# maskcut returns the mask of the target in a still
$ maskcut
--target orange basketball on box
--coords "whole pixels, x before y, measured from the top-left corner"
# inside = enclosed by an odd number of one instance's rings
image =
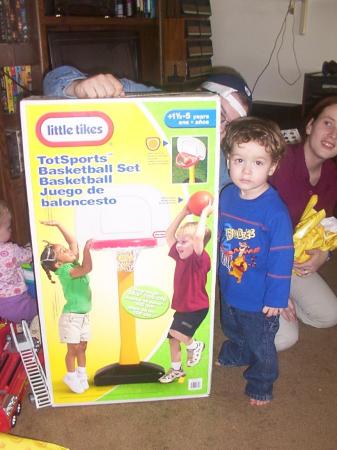
[[[188,201],[187,206],[190,212],[194,214],[195,215],[200,216],[201,213],[204,208],[208,205],[210,201],[213,202],[213,198],[212,194],[207,191],[197,191],[192,195]]]

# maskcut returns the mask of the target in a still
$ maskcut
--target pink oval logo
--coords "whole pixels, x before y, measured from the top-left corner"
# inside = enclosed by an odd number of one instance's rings
[[[113,135],[114,127],[110,118],[104,113],[97,111],[88,111],[84,112],[71,112],[49,113],[41,116],[36,125],[36,134],[39,140],[45,145],[49,147],[65,147],[94,146],[102,145],[108,141]]]

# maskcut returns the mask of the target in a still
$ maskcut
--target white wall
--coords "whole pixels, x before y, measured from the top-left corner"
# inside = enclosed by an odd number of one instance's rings
[[[259,74],[265,66],[269,58],[277,35],[280,29],[288,7],[289,0],[211,0],[212,14],[211,20],[213,45],[214,49],[213,66],[228,66],[237,70],[246,80],[248,84],[252,88]],[[269,66],[260,79],[254,91],[254,99],[258,100],[291,103],[302,103],[302,94],[304,73],[321,71],[323,61],[337,60],[337,0],[308,0],[308,12],[307,31],[303,36],[299,32],[300,14],[303,0],[295,0],[295,16],[288,16],[284,42],[280,55],[280,64],[283,75],[290,83],[297,77],[297,70],[292,48],[292,19],[295,18],[295,47],[297,58],[302,74],[299,81],[290,87],[278,74],[276,55],[274,55]]]

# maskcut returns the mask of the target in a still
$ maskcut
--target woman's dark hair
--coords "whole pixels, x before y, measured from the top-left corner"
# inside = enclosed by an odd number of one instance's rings
[[[326,108],[333,105],[337,105],[337,95],[326,97],[316,103],[314,107],[310,109],[306,115],[304,121],[301,131],[302,138],[305,139],[306,135],[306,128],[308,124],[311,120],[315,121],[320,115],[323,111]]]

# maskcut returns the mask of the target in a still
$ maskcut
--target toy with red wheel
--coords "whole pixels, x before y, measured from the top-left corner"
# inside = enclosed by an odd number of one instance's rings
[[[7,432],[16,425],[17,417],[21,412],[22,406],[22,400],[28,388],[29,384],[20,354],[16,350],[11,340],[10,323],[0,322],[0,432]]]

